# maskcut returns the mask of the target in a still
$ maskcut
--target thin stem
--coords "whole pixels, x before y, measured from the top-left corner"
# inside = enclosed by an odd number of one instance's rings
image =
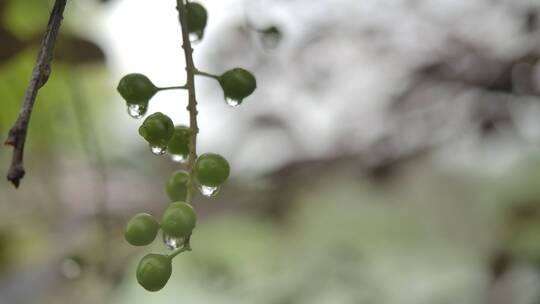
[[[40,88],[44,86],[48,79],[51,72],[51,64],[53,57],[53,53],[63,16],[67,0],[56,0],[52,11],[49,20],[39,52],[32,72],[32,76],[26,91],[23,103],[16,121],[10,130],[8,137],[5,142],[5,145],[9,145],[14,147],[11,165],[7,174],[7,178],[17,188],[25,174],[23,159],[25,142],[31,115]]]
[[[188,240],[179,248],[174,251],[170,254],[168,255],[169,259],[173,259],[178,255],[183,252],[187,251],[191,251],[191,247],[189,245],[189,240]]]
[[[160,91],[170,90],[181,89],[187,89],[187,85],[183,85],[185,86],[177,86],[165,87],[157,88],[159,92]]]
[[[196,71],[195,69],[194,74],[197,75],[203,76],[211,78],[218,80],[219,80],[219,76],[217,75],[216,75],[209,73],[197,70]]]
[[[177,0],[177,9],[179,13],[179,22],[181,27],[183,43],[182,47],[184,51],[186,66],[186,73],[187,77],[186,84],[188,91],[188,103],[187,110],[189,111],[190,121],[190,127],[192,131],[189,144],[189,150],[188,165],[189,177],[187,187],[187,200],[189,204],[192,199],[195,188],[195,183],[194,179],[195,171],[195,163],[197,158],[196,145],[196,141],[199,130],[197,122],[197,104],[195,90],[195,84],[194,77],[196,69],[193,60],[193,50],[189,36],[189,31],[187,23],[187,2],[184,0]]]
[[[181,253],[187,251],[191,251],[191,249],[188,245],[187,247],[182,247],[172,252],[172,253],[168,255],[169,259],[172,259]]]
[[[190,243],[191,233],[190,235],[186,237],[181,247],[177,249],[167,256],[170,258],[168,259],[172,259],[181,253],[187,251],[191,251]]]

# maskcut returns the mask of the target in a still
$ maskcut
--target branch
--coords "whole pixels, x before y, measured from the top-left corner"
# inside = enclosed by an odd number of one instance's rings
[[[46,83],[51,72],[51,65],[56,39],[57,38],[67,0],[56,0],[50,16],[46,31],[33,69],[31,79],[26,91],[24,100],[20,110],[18,118],[10,130],[8,137],[5,142],[5,145],[9,145],[14,147],[11,165],[7,174],[7,179],[12,182],[17,189],[25,173],[23,162],[24,147],[31,115],[39,89]]]
[[[179,18],[182,34],[183,43],[182,47],[184,51],[186,66],[186,73],[187,75],[186,86],[188,90],[188,103],[187,110],[189,111],[190,121],[190,128],[192,132],[189,144],[189,155],[188,162],[189,178],[187,187],[188,189],[188,203],[190,203],[192,198],[195,187],[194,179],[195,171],[195,164],[197,156],[196,147],[196,141],[199,130],[197,122],[197,104],[195,92],[195,86],[194,77],[196,69],[193,60],[193,49],[191,44],[187,22],[187,2],[183,0],[177,0],[177,9],[179,13]]]

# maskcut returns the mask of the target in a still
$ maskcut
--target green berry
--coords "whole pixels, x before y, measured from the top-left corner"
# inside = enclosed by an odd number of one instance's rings
[[[175,155],[189,155],[189,145],[191,134],[191,129],[185,126],[177,126],[174,131],[174,133],[168,144],[168,153]]]
[[[256,80],[252,73],[244,69],[240,68],[237,68],[227,71],[219,77],[219,82],[224,92],[225,97],[231,99],[236,100],[240,103],[246,97],[253,93],[256,88]]]
[[[273,35],[281,37],[282,35],[282,34],[278,27],[273,25],[274,26],[270,26],[262,30],[261,31],[262,34],[269,35]]]
[[[159,89],[144,75],[136,73],[132,73],[125,76],[121,79],[118,85],[117,90],[121,95],[127,102],[129,104],[139,104],[146,105],[148,102]]]
[[[166,147],[174,132],[174,125],[171,119],[167,116],[160,112],[156,112],[145,119],[143,123],[139,128],[139,133],[151,146]]]
[[[189,32],[198,36],[199,40],[203,37],[205,28],[207,23],[208,16],[206,10],[201,4],[193,2],[189,2],[187,5],[187,10],[188,14],[187,18],[188,28]]]
[[[157,291],[161,289],[165,286],[169,279],[171,275],[172,271],[172,264],[171,260],[168,256],[159,254],[148,254],[143,257],[139,263],[136,273],[137,280],[140,285],[144,288],[149,291]]]
[[[167,193],[169,197],[172,202],[179,201],[186,201],[187,195],[187,184],[189,179],[189,175],[183,171],[177,171],[172,174],[167,183],[166,188]]]
[[[164,232],[171,236],[176,237],[185,237],[189,235],[195,227],[196,223],[196,215],[191,205],[183,202],[174,202],[169,205],[164,212],[161,218],[161,225]]]
[[[144,246],[152,243],[155,238],[160,227],[159,223],[154,217],[149,214],[143,213],[139,213],[129,220],[125,228],[124,233],[125,238],[131,245],[138,246]]]
[[[218,154],[211,153],[207,153],[202,155],[197,159],[196,164],[195,172],[198,180],[201,185],[215,187],[219,186],[224,183],[227,179],[230,173],[230,167],[226,159]]]
[[[270,26],[261,30],[260,30],[262,42],[265,47],[270,48],[276,48],[282,39],[283,35],[279,28],[276,26]]]

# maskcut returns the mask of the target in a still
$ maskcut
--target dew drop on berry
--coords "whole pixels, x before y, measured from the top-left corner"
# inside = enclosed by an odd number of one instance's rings
[[[150,146],[151,150],[151,152],[155,155],[162,155],[166,153],[167,147],[165,146]]]
[[[188,161],[188,155],[186,154],[172,154],[171,157],[171,159],[175,162],[181,163],[182,164],[186,164]]]
[[[232,107],[237,107],[241,104],[242,100],[241,99],[237,99],[229,97],[230,96],[225,96],[225,101],[227,104],[228,105]]]
[[[176,237],[163,233],[163,242],[167,248],[167,249],[172,250],[174,250],[180,248],[182,245],[183,247],[184,238],[180,237]]]
[[[199,185],[199,189],[202,195],[206,196],[207,197],[214,197],[218,194],[220,189],[219,186],[214,187],[210,186],[203,185]]]
[[[128,104],[127,107],[127,111],[129,115],[133,118],[138,119],[142,118],[146,113],[147,109],[147,107],[146,105],[134,104]]]
[[[191,42],[193,43],[197,43],[201,41],[203,37],[203,33],[202,31],[199,31],[195,32],[189,33],[189,37]]]

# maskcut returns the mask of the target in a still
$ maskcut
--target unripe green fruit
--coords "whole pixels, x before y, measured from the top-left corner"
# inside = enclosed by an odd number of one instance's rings
[[[201,185],[215,187],[219,186],[225,182],[229,176],[230,172],[230,167],[226,159],[220,155],[212,153],[205,153],[197,158],[195,172],[198,180]]]
[[[165,286],[169,279],[171,275],[172,271],[172,264],[171,259],[167,256],[159,254],[148,254],[143,257],[139,263],[136,273],[137,280],[140,285],[144,288],[149,291],[157,291],[161,289]]]
[[[129,104],[141,104],[146,105],[148,102],[159,89],[144,75],[136,73],[132,73],[125,76],[121,79],[118,85],[117,90],[121,95],[127,102]]]
[[[191,205],[183,202],[174,202],[169,205],[164,212],[161,218],[161,226],[163,231],[167,234],[174,237],[185,237],[189,235],[195,227],[196,223],[196,215]]]
[[[169,179],[167,183],[166,190],[169,197],[172,202],[181,201],[186,201],[188,191],[187,190],[187,184],[189,179],[189,175],[183,171],[178,171],[173,173]]]
[[[206,9],[200,4],[195,2],[189,2],[187,5],[187,19],[188,29],[190,33],[197,35],[200,40],[203,37],[205,28],[206,26],[208,17]]]
[[[278,27],[274,25],[273,25],[261,30],[261,34],[262,33],[266,35],[275,35],[281,37],[282,35],[282,34]]]
[[[129,220],[125,228],[124,233],[125,238],[131,245],[138,246],[144,246],[152,243],[155,238],[160,227],[159,223],[154,217],[149,214],[143,213],[139,213]]]
[[[168,144],[168,153],[176,155],[189,155],[189,145],[191,134],[191,129],[187,127],[183,126],[177,126],[174,131],[173,135]]]
[[[261,30],[260,30],[262,42],[265,47],[270,48],[276,48],[282,39],[283,35],[281,31],[277,26],[273,25]]]
[[[219,77],[219,82],[224,92],[225,97],[236,100],[240,103],[246,97],[253,93],[256,88],[256,80],[253,74],[246,70],[241,68],[236,68],[231,70],[227,71]]]
[[[139,129],[139,134],[152,146],[166,147],[174,132],[174,125],[171,119],[167,116],[160,112],[156,112],[146,118],[142,124]]]

